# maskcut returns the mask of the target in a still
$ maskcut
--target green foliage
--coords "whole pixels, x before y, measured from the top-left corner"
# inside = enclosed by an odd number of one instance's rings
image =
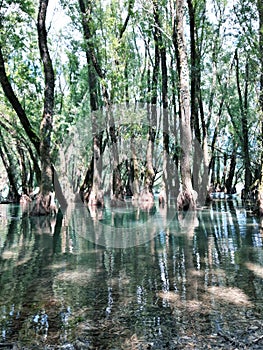
[[[56,84],[54,130],[52,138],[55,156],[57,148],[70,133],[75,125],[84,121],[91,125],[89,78],[90,69],[96,76],[96,72],[93,66],[87,67],[86,51],[92,48],[97,61],[104,74],[103,79],[98,79],[96,91],[100,108],[104,105],[103,89],[108,89],[110,102],[114,105],[121,105],[128,102],[132,105],[140,101],[145,106],[152,96],[152,85],[156,43],[154,37],[157,28],[159,37],[159,50],[165,48],[168,71],[168,91],[170,150],[175,146],[179,149],[177,133],[179,108],[177,79],[178,75],[177,59],[175,45],[175,24],[176,2],[164,0],[158,1],[122,1],[112,0],[105,2],[101,0],[92,1],[91,13],[87,17],[90,33],[90,40],[85,42],[82,27],[82,18],[77,0],[61,0],[57,8],[66,24],[65,26],[49,19],[49,45],[56,74]],[[196,72],[201,74],[198,89],[198,117],[201,130],[200,106],[203,105],[204,123],[208,133],[208,138],[210,145],[218,125],[217,143],[227,154],[235,142],[240,153],[242,149],[242,128],[241,107],[237,89],[234,59],[235,50],[238,49],[240,61],[240,85],[244,96],[244,88],[247,77],[245,68],[248,61],[249,69],[248,94],[246,116],[248,122],[251,156],[254,161],[258,154],[257,143],[253,135],[258,133],[259,127],[257,114],[259,70],[258,19],[256,1],[240,0],[233,4],[223,0],[214,0],[209,3],[203,1],[192,1],[194,9],[196,31],[195,36],[197,53]],[[42,67],[40,63],[36,27],[37,2],[33,0],[3,0],[0,9],[0,42],[4,56],[8,77],[35,131],[38,132],[43,105],[44,84]],[[124,125],[118,130],[123,139],[128,139],[132,135],[146,139],[148,130],[137,122],[131,125]],[[0,109],[14,124],[14,130],[22,132],[22,128],[6,99],[2,94]],[[162,97],[162,76],[160,68],[157,83],[157,102],[161,105]],[[190,62],[190,43],[188,34],[187,39],[187,48]],[[87,167],[90,155],[88,151],[83,167]],[[159,23],[155,22],[154,9],[158,11]],[[155,143],[161,145],[161,140],[157,138]],[[158,122],[160,127],[162,121],[162,114]],[[126,20],[128,25],[124,28]]]

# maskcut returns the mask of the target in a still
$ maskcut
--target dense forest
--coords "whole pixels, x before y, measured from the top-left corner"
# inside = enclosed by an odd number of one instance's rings
[[[92,0],[62,0],[58,1],[38,0],[2,0],[0,4],[0,64],[1,100],[0,137],[1,201],[14,202],[33,200],[30,211],[32,215],[55,214],[58,206],[63,208],[71,200],[81,199],[91,206],[103,206],[106,197],[111,199],[111,205],[122,206],[129,197],[134,204],[146,209],[153,205],[155,193],[159,194],[159,203],[164,206],[174,202],[179,210],[193,209],[204,204],[213,191],[231,195],[241,188],[243,200],[256,199],[258,213],[263,215],[263,151],[262,147],[263,109],[263,0],[239,0],[235,1],[215,0]]]

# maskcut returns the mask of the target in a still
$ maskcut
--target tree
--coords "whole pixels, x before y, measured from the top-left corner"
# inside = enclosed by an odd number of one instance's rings
[[[103,206],[103,195],[101,187],[102,185],[102,175],[103,133],[98,122],[100,113],[96,113],[99,109],[99,83],[98,78],[103,78],[103,74],[95,56],[93,48],[89,43],[92,38],[92,34],[90,28],[92,19],[92,11],[91,2],[87,2],[87,6],[83,0],[79,0],[79,4],[82,16],[82,23],[83,31],[86,42],[86,56],[88,72],[88,78],[90,101],[90,105],[92,129],[93,138],[92,145],[93,152],[91,162],[86,174],[85,180],[81,187],[81,192],[87,191],[86,195],[81,197],[87,201],[89,205],[99,206]]]
[[[190,107],[189,75],[188,60],[185,41],[184,22],[184,0],[177,0],[176,18],[177,24],[177,43],[179,58],[179,79],[180,101],[180,144],[181,148],[180,163],[180,168],[182,187],[177,199],[177,206],[179,210],[194,210],[196,207],[196,202],[197,196],[195,191],[193,190],[191,174],[191,165],[190,163],[192,147],[191,122]]]
[[[154,189],[160,189],[162,179],[164,202],[169,202],[169,195],[173,192],[172,197],[181,188],[178,204],[180,208],[194,208],[196,195],[194,191],[206,187],[194,153],[204,159],[203,168],[210,166],[212,182],[224,180],[229,190],[235,181],[234,170],[240,169],[248,193],[257,175],[257,141],[254,131],[258,130],[254,109],[257,91],[253,88],[258,72],[258,48],[255,43],[255,2],[239,1],[234,4],[213,0],[208,12],[208,2],[190,0],[177,2],[152,0],[147,2],[129,0],[125,2],[111,1],[69,0],[60,2],[70,18],[67,28],[56,33],[52,22],[48,34],[51,40],[47,45],[46,15],[47,1],[41,1],[38,16],[37,30],[31,29],[35,10],[33,1],[3,0],[1,4],[0,80],[3,94],[4,113],[1,150],[10,175],[10,165],[18,183],[17,189],[18,195],[28,190],[32,183],[32,171],[34,171],[34,186],[41,184],[41,197],[37,213],[49,213],[50,194],[53,190],[52,177],[52,163],[65,138],[69,139],[75,124],[83,120],[93,134],[79,157],[75,155],[69,165],[70,177],[75,190],[81,189],[88,202],[99,204],[103,181],[107,179],[114,203],[124,203],[125,191],[139,202],[145,199],[154,205]],[[131,115],[134,106],[134,115],[140,116],[143,107],[145,120],[128,127],[119,123],[126,112]],[[129,137],[131,157],[122,154],[122,148]],[[6,154],[5,146],[12,141],[12,159]],[[136,150],[136,143],[140,137],[144,141],[143,148]],[[34,59],[35,52],[40,52],[40,61]],[[38,112],[43,105],[43,114],[40,119]],[[199,143],[200,149],[196,150],[193,143]],[[30,186],[26,186],[26,178],[30,180]],[[260,1],[257,12],[260,18]],[[12,31],[15,22],[18,26]],[[126,107],[124,115],[122,106]]]
[[[2,50],[2,46],[0,44],[0,79],[1,85],[6,97],[9,101],[16,112],[19,119],[23,127],[31,142],[32,142],[36,149],[39,154],[40,151],[40,141],[38,136],[34,131],[24,109],[21,104],[17,97],[7,76],[6,70],[5,67],[5,63]]]
[[[240,110],[241,119],[242,141],[243,155],[244,159],[245,177],[245,198],[247,197],[250,190],[250,187],[252,183],[252,178],[251,165],[249,147],[249,139],[248,116],[248,95],[249,73],[249,65],[247,60],[245,66],[244,93],[242,97],[240,78],[240,74],[239,57],[237,49],[235,52],[236,74],[236,82],[238,94]]]
[[[261,165],[259,183],[260,183],[258,197],[258,206],[259,214],[262,218],[263,216],[263,137],[262,139],[263,131],[263,4],[262,0],[258,0],[257,2],[257,6],[259,18],[259,50],[260,72],[260,83],[259,104],[259,108],[261,127],[261,156],[260,154],[261,161]]]
[[[0,7],[1,14],[0,21],[1,32],[0,43],[0,81],[3,91],[1,111],[1,128],[3,128],[2,139],[2,151],[9,144],[16,145],[15,152],[10,152],[15,149],[11,146],[9,151],[2,154],[3,162],[8,165],[10,192],[11,197],[17,202],[21,195],[19,188],[22,185],[22,193],[27,194],[32,190],[34,181],[38,182],[40,179],[40,171],[38,163],[38,159],[40,151],[40,139],[35,127],[35,123],[31,118],[32,114],[39,109],[35,108],[38,104],[37,91],[39,87],[33,73],[36,69],[37,63],[30,65],[27,54],[30,50],[31,55],[35,52],[34,37],[31,27],[32,22],[31,17],[34,12],[34,8],[31,3],[17,2],[9,5],[3,1]],[[31,91],[25,91],[25,84],[21,83],[26,78]],[[15,187],[10,178],[11,173],[16,174],[16,182]],[[15,30],[10,31],[13,25],[16,20],[16,25]],[[5,144],[5,133],[8,138],[8,144]],[[30,102],[30,109],[27,109],[27,102]],[[28,44],[27,37],[33,38]],[[16,11],[12,13],[12,7],[16,7]]]
[[[51,194],[53,191],[53,173],[51,159],[51,136],[53,123],[54,101],[54,97],[55,77],[52,63],[48,47],[47,38],[47,33],[45,25],[47,12],[48,0],[39,0],[39,7],[37,23],[39,49],[41,58],[43,64],[45,85],[44,96],[44,105],[41,124],[40,127],[40,150],[39,148],[41,167],[41,180],[40,193],[32,210],[30,215],[44,215],[53,214],[56,210],[55,204],[52,198],[55,198]]]

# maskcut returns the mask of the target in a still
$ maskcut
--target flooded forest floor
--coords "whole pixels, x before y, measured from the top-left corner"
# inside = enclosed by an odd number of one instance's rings
[[[83,213],[77,210],[73,211],[70,220],[59,228],[47,220],[22,217],[20,206],[0,204],[0,349],[32,350],[37,349],[49,350],[54,349],[75,350],[86,349],[100,350],[229,349],[263,349],[263,305],[262,301],[263,273],[263,235],[257,218],[248,211],[238,201],[218,200],[183,221],[176,215],[172,216],[157,209],[151,212],[111,211],[107,209],[101,212],[99,217],[87,216],[83,222]],[[116,247],[116,239],[121,240],[128,245]],[[118,228],[118,232],[113,231],[113,226]]]

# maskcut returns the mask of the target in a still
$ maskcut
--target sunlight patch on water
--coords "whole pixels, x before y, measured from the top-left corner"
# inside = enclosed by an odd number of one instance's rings
[[[188,311],[190,312],[194,312],[202,310],[204,311],[205,310],[205,306],[203,302],[202,301],[194,300],[188,300],[186,306]]]
[[[27,264],[31,260],[30,257],[27,257],[23,258],[24,259],[18,261],[16,265],[18,266],[22,266]]]
[[[205,271],[201,271],[198,269],[199,270],[193,269],[191,270],[189,270],[189,274],[193,277],[204,277],[205,275]]]
[[[156,295],[163,300],[163,305],[167,307],[168,306],[172,308],[174,310],[186,310],[191,313],[195,312],[199,312],[202,310],[203,312],[207,312],[209,310],[209,306],[207,302],[205,301],[194,299],[186,300],[182,301],[179,294],[178,294],[174,292],[160,292]]]
[[[163,291],[158,293],[158,297],[159,297],[165,301],[166,301],[170,303],[175,303],[180,300],[180,295],[175,293],[176,292],[168,292],[170,291],[164,292]]]
[[[253,272],[256,276],[262,278],[263,280],[263,267],[257,264],[249,263],[247,263],[245,264],[248,269]]]
[[[86,286],[88,281],[91,279],[94,273],[95,272],[91,269],[86,271],[81,272],[77,271],[69,271],[63,272],[57,275],[56,278],[59,281],[69,282],[75,284],[76,284],[79,286]]]
[[[18,252],[16,251],[9,250],[5,250],[2,254],[1,256],[3,260],[13,259],[17,258],[18,254]]]
[[[233,287],[215,286],[211,286],[213,287],[208,287],[208,292],[219,302],[229,303],[234,304],[238,306],[252,306],[252,304],[249,300],[248,297],[241,289]]]
[[[49,266],[52,270],[58,270],[63,268],[67,268],[71,265],[67,262],[66,262],[62,261],[64,262],[55,263]]]
[[[48,220],[40,221],[8,219],[5,230],[1,228],[3,224],[0,217],[1,274],[0,337],[2,332],[2,342],[21,340],[21,345],[38,343],[52,349],[59,345],[66,349],[68,343],[82,339],[88,344],[85,348],[116,349],[167,349],[182,348],[182,338],[187,336],[194,349],[203,349],[195,341],[197,337],[205,337],[215,334],[213,348],[217,347],[218,333],[229,336],[229,340],[223,349],[230,349],[229,345],[243,330],[246,343],[250,326],[260,330],[254,334],[254,339],[259,339],[262,321],[263,237],[256,220],[229,203],[219,202],[214,205],[216,210],[210,212],[209,208],[198,212],[199,225],[195,225],[195,218],[187,218],[184,232],[176,218],[165,230],[149,218],[149,231],[142,232],[145,238],[152,238],[149,242],[145,239],[132,248],[128,243],[130,231],[120,230],[122,234],[115,238],[123,240],[123,244],[110,249],[93,243],[98,235],[106,242],[111,239],[110,224],[101,225],[88,221],[79,221],[77,214],[71,227],[63,228],[53,236]],[[76,231],[82,224],[83,236]],[[89,235],[96,237],[89,240]],[[222,343],[227,340],[223,336]],[[123,217],[128,220],[125,212]]]

